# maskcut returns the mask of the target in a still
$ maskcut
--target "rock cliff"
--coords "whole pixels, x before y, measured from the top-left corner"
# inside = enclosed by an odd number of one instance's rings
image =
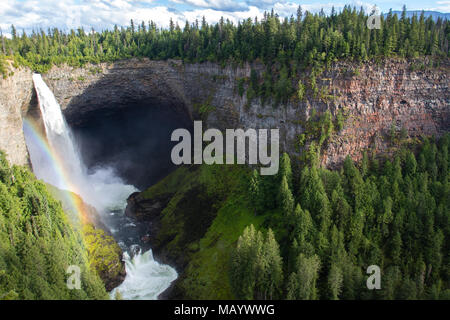
[[[23,165],[29,164],[28,157],[28,153],[25,142],[22,126],[22,118],[27,112],[30,105],[35,97],[32,80],[32,75],[31,71],[24,68],[19,69],[14,69],[14,74],[4,79],[0,79],[0,150],[4,150],[7,154],[7,158],[12,164]]]
[[[327,75],[333,79],[332,84],[338,98],[331,108],[344,108],[349,112],[343,130],[331,139],[322,156],[322,164],[333,167],[341,163],[348,153],[355,160],[361,160],[363,150],[369,149],[378,154],[389,153],[389,136],[392,125],[398,133],[403,127],[410,138],[423,136],[439,136],[450,128],[450,115],[449,66],[421,71],[411,71],[411,64],[404,62],[388,61],[382,65],[370,64],[362,64],[358,71],[359,75],[348,77],[341,73],[336,75],[332,72]],[[340,70],[346,67],[339,66]]]
[[[329,101],[309,98],[274,108],[270,105],[263,106],[257,98],[248,105],[245,93],[242,97],[238,94],[237,79],[249,77],[252,68],[261,73],[263,66],[258,64],[238,66],[228,65],[224,67],[214,63],[184,64],[179,61],[152,61],[145,59],[131,59],[110,64],[88,65],[82,68],[74,68],[66,66],[54,67],[43,77],[60,103],[70,124],[78,125],[93,115],[113,113],[119,108],[125,108],[132,102],[141,102],[151,105],[158,104],[187,114],[186,119],[199,118],[206,120],[207,126],[221,129],[230,128],[279,128],[282,148],[294,154],[301,152],[296,145],[299,136],[305,129],[305,124],[313,110],[323,112],[328,109],[334,116],[338,110],[345,110],[346,117],[343,129],[332,137],[323,148],[321,164],[331,167],[339,165],[348,153],[355,160],[360,159],[364,150],[369,149],[381,153],[388,152],[389,146],[386,138],[393,123],[398,130],[405,128],[410,137],[425,135],[439,135],[450,127],[449,63],[444,64],[437,68],[426,68],[415,72],[409,62],[398,60],[388,60],[381,63],[368,63],[357,66],[351,63],[339,62],[318,77],[318,85],[326,88],[335,97]],[[0,146],[8,152],[13,163],[26,163],[26,150],[21,129],[21,116],[33,109],[31,72],[21,68],[12,76],[0,81],[1,128]],[[209,106],[207,113],[200,113],[198,107],[203,104]]]

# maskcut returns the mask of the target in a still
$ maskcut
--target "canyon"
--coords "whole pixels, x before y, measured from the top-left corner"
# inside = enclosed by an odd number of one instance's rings
[[[336,62],[316,79],[318,86],[327,89],[334,99],[307,98],[300,101],[292,99],[284,106],[262,105],[258,98],[248,102],[245,95],[239,95],[238,79],[249,79],[252,69],[261,75],[265,68],[259,63],[221,66],[215,63],[190,64],[175,60],[153,61],[146,59],[130,59],[122,61],[80,67],[54,66],[43,78],[56,97],[70,126],[75,130],[105,124],[107,118],[116,117],[115,126],[119,126],[127,113],[135,114],[135,108],[154,108],[156,113],[169,111],[156,121],[161,123],[164,117],[177,117],[177,125],[190,128],[194,120],[203,120],[204,129],[216,128],[224,132],[226,128],[280,129],[280,149],[289,153],[292,159],[300,156],[307,146],[299,146],[299,136],[307,131],[307,124],[314,114],[323,114],[328,109],[334,117],[341,111],[345,116],[343,126],[332,135],[322,147],[320,161],[323,167],[338,168],[348,154],[355,161],[361,160],[364,150],[379,155],[390,154],[394,150],[390,135],[393,127],[398,133],[403,129],[410,141],[423,136],[440,136],[450,128],[449,64],[446,60],[438,67],[415,68],[416,63],[395,59],[357,64],[350,62]],[[145,192],[132,194],[128,200],[127,215],[147,225],[150,236],[145,238],[158,260],[176,267],[181,277],[162,297],[195,298],[207,296],[189,289],[190,282],[198,281],[187,277],[183,271],[190,268],[194,275],[195,264],[191,265],[190,258],[199,251],[196,242],[203,238],[217,215],[224,194],[204,192],[204,182],[201,178],[208,169],[188,167]],[[32,81],[32,71],[26,68],[11,68],[13,74],[0,81],[0,149],[5,150],[11,163],[21,165],[31,165],[23,135],[22,122],[26,116],[39,121],[40,116]],[[165,167],[162,176],[139,182],[143,191],[171,171]],[[151,140],[144,131],[132,139]],[[150,160],[141,156],[142,169]],[[148,126],[153,126],[152,116],[143,119],[150,119]],[[224,244],[219,239],[217,246]],[[171,137],[167,133],[167,144]]]
[[[315,109],[319,113],[329,109],[334,116],[339,109],[346,112],[344,128],[333,136],[323,148],[320,162],[327,167],[337,167],[348,154],[355,160],[361,159],[363,151],[369,149],[376,153],[385,153],[389,151],[388,135],[393,122],[397,130],[405,127],[409,137],[440,135],[450,127],[449,84],[449,66],[447,61],[438,67],[413,70],[412,63],[402,60],[386,60],[380,63],[370,62],[359,65],[348,62],[337,62],[317,79],[319,87],[327,87],[334,97],[330,102],[309,98],[302,101],[292,101],[283,106],[260,105],[260,99],[254,99],[248,104],[245,94],[241,97],[238,93],[238,79],[249,78],[252,68],[260,74],[264,68],[262,64],[227,65],[223,67],[215,63],[189,64],[176,60],[154,61],[143,59],[132,59],[111,63],[104,63],[76,68],[65,65],[53,67],[43,78],[55,95],[69,124],[73,127],[81,126],[91,118],[99,119],[125,109],[131,104],[143,103],[173,110],[181,116],[187,127],[193,119],[203,119],[207,127],[222,130],[229,128],[279,128],[281,149],[297,156],[302,150],[297,147],[298,136],[305,131],[305,124]],[[22,118],[26,116],[39,117],[31,78],[32,72],[26,68],[13,69],[13,75],[0,80],[0,148],[7,152],[9,160],[15,164],[28,164],[28,157],[22,130]],[[200,105],[208,105],[207,112],[202,112]]]

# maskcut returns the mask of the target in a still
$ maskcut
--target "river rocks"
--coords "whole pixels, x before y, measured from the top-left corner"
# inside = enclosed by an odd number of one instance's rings
[[[167,194],[163,196],[150,199],[145,198],[141,193],[137,192],[131,194],[127,200],[127,205],[125,213],[128,216],[134,218],[140,222],[149,221],[153,220],[158,217],[162,209],[164,209],[171,197],[171,195]]]
[[[146,234],[141,237],[141,242],[153,250],[153,252],[157,254],[156,258],[164,263],[168,263],[168,260],[158,254],[160,248],[159,246],[160,242],[155,238],[161,227],[161,213],[170,201],[173,194],[169,192],[149,198],[145,196],[145,194],[140,192],[136,192],[131,194],[127,200],[127,204],[125,212],[127,216],[137,220],[138,223],[142,223],[146,225]]]
[[[105,285],[105,289],[109,292],[120,285],[124,281],[126,277],[126,273],[125,264],[123,263],[121,268],[118,274],[116,274],[112,275],[107,272],[100,272],[100,277],[104,283]]]

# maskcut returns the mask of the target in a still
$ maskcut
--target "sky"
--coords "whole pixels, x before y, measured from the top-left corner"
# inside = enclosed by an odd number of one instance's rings
[[[87,30],[93,28],[98,31],[116,26],[128,26],[131,18],[136,22],[152,20],[162,27],[166,27],[171,19],[183,26],[186,20],[193,22],[197,19],[201,21],[203,15],[209,23],[217,22],[222,16],[234,22],[251,17],[262,17],[264,12],[273,9],[282,17],[295,15],[298,5],[301,4],[303,9],[313,12],[318,12],[322,7],[327,14],[333,5],[338,10],[346,4],[364,8],[369,11],[375,4],[382,12],[386,12],[391,8],[399,11],[405,3],[408,10],[430,10],[450,13],[450,0],[317,0],[221,0],[0,0],[0,26],[5,36],[10,36],[11,25],[14,24],[20,34],[24,29],[27,33],[39,29],[45,30],[55,27],[66,31],[81,26]]]

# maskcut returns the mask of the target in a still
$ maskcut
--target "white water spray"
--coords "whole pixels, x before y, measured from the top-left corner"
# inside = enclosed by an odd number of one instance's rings
[[[93,173],[89,174],[80,157],[70,129],[65,120],[60,107],[53,94],[39,74],[34,74],[33,79],[45,128],[47,139],[53,154],[57,156],[64,172],[66,180],[70,180],[70,187],[62,178],[60,173],[56,172],[53,164],[46,161],[43,152],[38,145],[32,143],[32,139],[25,134],[26,139],[34,172],[37,177],[52,185],[77,193],[82,197],[84,201],[92,205],[102,214],[107,214],[112,210],[125,209],[127,196],[136,191],[135,187],[124,184],[111,168],[102,168]],[[159,294],[169,287],[171,282],[177,278],[177,274],[174,269],[166,265],[161,265],[154,260],[151,250],[144,253],[138,252],[132,257],[126,252],[124,253],[127,275],[125,281],[111,293],[112,298],[117,289],[125,299],[156,299]]]
[[[102,213],[106,210],[113,208],[122,207],[126,204],[126,199],[132,192],[137,191],[133,186],[124,184],[122,180],[116,176],[111,168],[104,168],[97,170],[94,174],[89,174],[80,157],[70,130],[64,118],[60,107],[53,94],[43,80],[40,74],[34,74],[33,79],[39,102],[39,105],[45,128],[47,139],[53,154],[56,154],[58,158],[66,179],[70,182],[71,186],[66,186],[66,181],[62,181],[60,176],[58,176],[52,163],[41,163],[38,161],[33,161],[33,154],[34,148],[30,151],[34,170],[37,177],[62,189],[71,188],[71,191],[77,193],[82,197],[84,201],[94,206],[98,211]]]
[[[142,254],[139,252],[131,259],[127,252],[124,255],[126,265],[127,275],[125,281],[111,292],[111,296],[114,297],[116,291],[119,291],[123,298],[129,300],[156,300],[159,294],[166,290],[172,281],[173,281],[177,278],[177,274],[175,270],[169,266],[160,264],[153,259],[153,255],[151,250],[150,250]]]

